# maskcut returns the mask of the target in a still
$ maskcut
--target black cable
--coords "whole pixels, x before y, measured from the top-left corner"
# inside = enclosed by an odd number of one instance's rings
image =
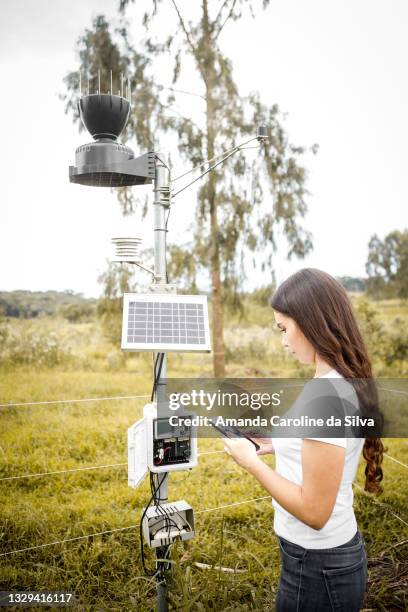
[[[169,217],[170,215],[171,207],[169,207],[169,208],[166,219],[165,224],[165,229],[166,233],[168,231],[167,229]]]
[[[151,534],[153,538],[163,528],[168,530],[168,540],[171,536],[171,527],[174,526],[179,532],[180,538],[182,530],[188,526],[191,530],[191,526],[187,524],[181,527],[175,522],[164,508],[159,505],[160,497],[156,498],[158,493],[167,476],[165,472],[160,480],[160,474],[150,473],[150,477],[151,497],[142,514],[139,526],[140,543],[142,564],[144,571],[147,575],[152,577],[158,575],[165,581],[163,572],[168,570],[170,563],[166,561],[170,552],[171,544],[166,545],[159,547],[159,551],[164,551],[163,560],[159,561],[155,570],[148,570],[144,554],[143,535],[143,520],[154,499],[157,511],[162,513],[162,517],[149,526],[149,529],[164,521],[164,525]],[[176,511],[184,523],[185,521],[178,511]]]
[[[161,162],[167,169],[170,172],[171,171],[168,165],[155,153],[155,158]]]
[[[153,536],[154,536],[162,529],[163,525],[163,521],[166,520],[164,521],[170,520],[170,521],[174,527],[175,527],[181,532],[184,527],[180,528],[174,520],[168,517],[168,515],[166,515],[159,518],[154,522],[149,524],[149,527],[152,528],[158,525],[158,524],[162,524],[162,526],[158,528],[157,529],[154,533]]]
[[[170,565],[169,561],[166,565],[166,558],[167,560],[171,549],[171,545],[167,546],[167,551],[166,549],[164,555],[163,570],[168,572]],[[163,580],[165,581],[164,575],[162,575]]]
[[[164,477],[159,484],[159,473],[151,473],[150,476],[151,488],[155,501],[155,508],[157,513],[162,515],[165,522],[164,528],[169,530],[167,539],[170,539],[170,533],[172,520],[166,509],[160,505],[160,501],[165,501],[166,498],[160,498],[160,486],[164,481]],[[157,561],[157,572],[159,579],[165,582],[164,572],[169,569],[169,564],[164,561]],[[161,546],[157,550],[157,555],[162,556],[166,559],[168,557],[172,543]],[[159,490],[159,497],[157,497],[157,493]],[[180,530],[176,524],[176,526],[179,530],[180,534]]]
[[[164,574],[162,573],[168,569],[169,564],[164,561],[158,562],[155,570],[150,570],[146,567],[143,542],[143,531],[142,524],[148,508],[154,499],[156,509],[158,509],[161,500],[160,497],[160,486],[164,483],[167,473],[163,473],[163,477],[160,481],[159,474],[157,474],[150,472],[150,481],[151,497],[142,515],[139,525],[139,529],[141,552],[142,565],[146,575],[154,577],[153,576],[159,575],[160,579],[165,582]],[[157,353],[154,364],[154,382],[151,395],[151,401],[153,401],[154,397],[160,377],[164,359],[166,353]],[[165,527],[169,529],[169,537],[170,535],[170,517],[162,507],[161,509],[164,515]],[[158,548],[164,550],[164,559],[166,559],[169,553],[170,545]],[[156,496],[159,491],[159,497]]]
[[[160,505],[160,501],[165,501],[166,498],[157,497],[157,491],[159,491],[161,484],[165,481],[163,479],[159,486],[159,475],[151,473],[150,477],[151,481],[151,491],[153,492],[155,501],[155,508],[157,513],[161,513],[164,517],[166,522],[166,527],[168,524],[172,520],[166,509]],[[154,482],[154,478],[156,475],[156,485]],[[160,496],[160,491],[159,494]]]
[[[184,518],[176,508],[172,507],[173,513],[177,514],[180,518],[181,520],[184,524],[183,528],[185,529],[187,526],[190,532],[193,531],[192,527],[185,517]]]
[[[154,369],[154,382],[152,391],[151,396],[151,401],[153,401],[157,386],[160,376],[163,363],[164,359],[165,353],[158,353],[155,360]],[[160,363],[158,371],[157,369],[157,364],[159,360],[160,358]]]
[[[167,241],[167,234],[168,230],[167,228],[170,214],[171,208],[171,206],[169,206],[169,207],[165,223],[165,240]],[[166,260],[165,267],[166,283],[169,284],[169,281],[167,267],[167,258]],[[165,248],[167,253],[167,243],[166,242]]]
[[[155,474],[151,475],[151,481],[154,485],[155,478],[157,485],[155,488],[155,504],[156,512],[162,514],[165,522],[164,528],[168,528],[168,534],[167,539],[170,540],[171,532],[171,524],[174,522],[167,510],[162,506],[160,504],[161,498],[156,496],[160,488],[159,483],[159,474]],[[164,580],[163,572],[169,570],[169,563],[166,564],[165,562],[158,562],[158,566],[160,575],[163,580]],[[171,541],[169,544],[159,547],[159,551],[164,551],[164,559],[168,557],[172,543]],[[179,532],[179,538],[182,530],[180,528],[176,523],[175,526]]]
[[[166,240],[165,248],[165,252],[167,252],[167,235],[168,229],[167,229],[169,217],[170,215],[171,206],[169,206],[169,207],[165,223],[165,242]],[[165,267],[166,283],[169,284],[169,281],[167,267],[167,259],[166,257]]]
[[[163,478],[159,486],[159,474],[151,473],[150,474],[150,480],[151,490],[152,494],[156,495],[156,494],[164,480]],[[156,498],[155,496],[155,505],[156,509],[158,505],[158,502],[163,501],[165,501],[165,498]],[[154,481],[154,476],[156,476],[156,484]],[[167,473],[165,473],[166,477]]]
[[[146,575],[151,576],[155,576],[159,571],[159,567],[155,570],[149,570],[146,566],[144,553],[143,538],[143,528],[142,526],[144,517],[146,516],[147,511],[151,504],[156,494],[160,487],[163,483],[167,475],[165,472],[162,479],[159,484],[159,478],[158,483],[156,488],[154,488],[152,495],[148,503],[143,512],[139,525],[140,545],[141,549],[141,553],[142,565]],[[152,477],[150,481],[152,485]]]

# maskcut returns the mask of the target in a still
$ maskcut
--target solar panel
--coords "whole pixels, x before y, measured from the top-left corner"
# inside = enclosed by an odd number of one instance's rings
[[[165,351],[188,352],[192,351],[211,352],[209,329],[207,296],[164,294],[124,294],[122,329],[122,349],[138,351]]]

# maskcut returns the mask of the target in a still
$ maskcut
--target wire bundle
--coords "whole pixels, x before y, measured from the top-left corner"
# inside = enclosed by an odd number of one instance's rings
[[[168,475],[167,473],[163,473],[162,475],[150,472],[150,484],[151,496],[149,501],[142,514],[139,525],[140,543],[142,565],[145,573],[149,576],[157,576],[160,580],[165,581],[164,574],[169,568],[168,556],[171,548],[171,543],[157,548],[156,570],[151,570],[147,568],[144,552],[143,537],[143,521],[149,508],[153,502],[157,513],[163,515],[156,522],[149,526],[149,528],[158,526],[155,532],[152,533],[152,540],[160,531],[167,530],[169,543],[172,538],[171,533],[171,529],[177,529],[179,536],[187,526],[191,532],[193,528],[183,516],[175,509],[175,513],[179,515],[184,524],[181,526],[173,519],[166,509],[162,507],[160,502],[167,501],[167,498],[160,498],[160,489]],[[153,401],[159,381],[164,360],[165,353],[158,353],[155,359],[154,366],[154,382],[151,395],[151,401]]]
[[[150,473],[150,479],[151,497],[148,504],[143,511],[139,526],[142,567],[147,576],[158,576],[160,580],[164,580],[164,572],[168,570],[170,565],[168,558],[171,546],[178,537],[171,534],[171,529],[177,529],[179,537],[187,527],[191,532],[193,529],[189,522],[180,513],[176,508],[172,508],[173,514],[177,514],[182,521],[181,525],[177,523],[169,512],[159,503],[167,500],[160,497],[160,489],[168,475],[167,473],[160,474]],[[149,530],[154,527],[158,527],[150,536],[152,541],[158,533],[167,530],[167,538],[160,539],[168,539],[169,543],[157,548],[158,551],[155,571],[147,568],[144,552],[143,535],[143,521],[149,508],[153,502],[157,513],[161,515],[157,520],[148,526]]]

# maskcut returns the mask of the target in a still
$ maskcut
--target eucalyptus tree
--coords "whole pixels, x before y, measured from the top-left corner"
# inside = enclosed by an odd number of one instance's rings
[[[366,269],[368,276],[367,285],[369,293],[376,297],[392,297],[397,296],[403,298],[408,298],[408,229],[401,230],[395,230],[386,235],[382,241],[375,233],[370,239],[368,246],[368,258],[366,264]]]
[[[222,35],[229,26],[249,13],[255,18],[254,9],[268,10],[269,0],[221,0],[217,2],[206,0],[188,4],[188,9],[194,8],[194,19],[185,15],[176,0],[156,0],[134,4],[134,0],[120,0],[119,11],[124,19],[133,11],[145,28],[145,39],[136,45],[131,42],[130,28],[125,20],[114,30],[103,16],[98,16],[78,41],[80,68],[86,74],[96,75],[99,69],[106,74],[112,69],[116,75],[123,72],[129,75],[134,88],[132,115],[126,129],[126,137],[133,137],[144,148],[154,146],[158,134],[173,133],[177,136],[179,154],[186,163],[205,168],[204,163],[254,135],[259,124],[267,126],[268,142],[260,149],[256,164],[248,166],[247,153],[244,149],[205,176],[198,190],[194,223],[191,227],[190,239],[184,243],[170,246],[169,274],[171,279],[184,278],[190,287],[196,288],[198,276],[207,273],[211,281],[214,376],[225,376],[225,362],[223,336],[223,306],[228,299],[239,305],[239,293],[246,278],[244,260],[250,257],[253,265],[266,272],[266,284],[273,279],[272,256],[276,249],[276,236],[278,228],[286,238],[287,256],[304,257],[312,248],[311,236],[299,223],[307,211],[306,170],[301,160],[306,148],[291,144],[283,125],[283,119],[277,104],[269,106],[263,103],[258,93],[241,96],[234,78],[232,63],[221,50]],[[201,122],[176,112],[169,116],[175,101],[175,93],[159,80],[156,61],[171,61],[172,88],[182,79],[184,63],[188,56],[193,60],[204,106]],[[78,86],[78,69],[66,75],[66,111],[72,112],[75,122],[79,119],[74,96]],[[135,210],[135,195],[124,187],[118,190],[118,198],[124,214]],[[163,37],[163,25],[157,25],[161,15],[171,8],[178,26]],[[251,176],[251,187],[247,186],[249,172]]]

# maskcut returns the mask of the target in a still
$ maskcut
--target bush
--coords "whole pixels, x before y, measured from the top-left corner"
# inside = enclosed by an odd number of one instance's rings
[[[100,321],[104,336],[111,344],[116,347],[121,345],[122,323],[122,298],[102,298],[98,303],[97,310],[97,314]]]
[[[359,325],[369,353],[373,359],[377,358],[381,359],[384,352],[386,340],[384,326],[378,319],[378,311],[366,299],[362,299],[357,302],[356,312]]]
[[[67,320],[72,323],[76,323],[80,322],[87,321],[94,315],[95,311],[95,307],[93,304],[85,303],[83,304],[66,304],[59,306],[58,312]]]
[[[378,311],[365,299],[359,301],[356,307],[359,324],[371,358],[373,359],[375,366],[375,374],[380,375],[405,374],[408,366],[408,332],[406,324],[402,319],[398,317],[392,320],[388,329],[382,322],[378,320]]]
[[[40,333],[32,327],[26,327],[19,333],[11,330],[4,320],[0,325],[0,365],[4,366],[13,365],[27,365],[52,367],[68,362],[71,358],[71,354],[61,348],[56,334],[52,333],[48,334]]]
[[[389,366],[399,363],[408,362],[408,331],[406,323],[402,318],[396,318],[392,323],[391,330],[387,335],[386,351],[384,351],[383,358],[384,362]]]
[[[227,363],[247,363],[254,359],[267,359],[271,330],[266,330],[258,326],[255,326],[248,329],[239,328],[235,329],[233,328],[225,331],[225,357]]]

